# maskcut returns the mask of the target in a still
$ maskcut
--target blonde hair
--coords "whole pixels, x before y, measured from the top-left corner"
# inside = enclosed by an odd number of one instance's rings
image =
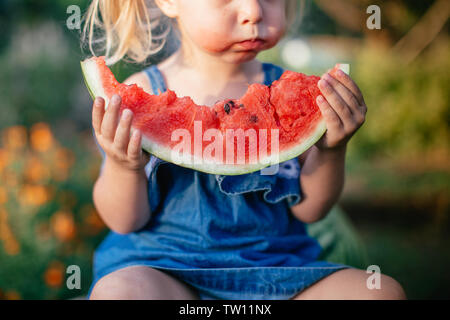
[[[106,57],[106,64],[111,65],[123,59],[131,62],[142,63],[151,55],[158,53],[165,45],[168,35],[174,26],[179,38],[180,34],[176,27],[176,20],[168,17],[157,7],[153,0],[92,0],[84,17],[84,26],[82,34],[82,42],[88,46],[91,53],[95,56],[97,51]],[[300,6],[298,0],[286,0],[285,10],[288,29],[299,21],[297,14],[299,9],[302,14],[305,0],[300,0]]]

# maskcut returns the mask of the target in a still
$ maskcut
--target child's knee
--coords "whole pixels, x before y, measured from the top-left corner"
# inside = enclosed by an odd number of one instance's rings
[[[91,292],[89,299],[92,300],[120,300],[130,298],[130,290],[133,285],[132,281],[123,277],[120,273],[116,271],[109,274],[105,276],[98,280]]]
[[[111,273],[101,278],[95,285],[91,292],[90,299],[115,300],[140,299],[158,300],[161,299],[173,299],[177,300],[181,299],[185,300],[198,299],[198,295],[193,290],[183,283],[163,272],[155,269],[143,266],[130,266]]]
[[[389,276],[382,274],[380,280],[381,288],[369,290],[372,299],[395,300],[406,300],[406,295],[403,288],[398,281]]]

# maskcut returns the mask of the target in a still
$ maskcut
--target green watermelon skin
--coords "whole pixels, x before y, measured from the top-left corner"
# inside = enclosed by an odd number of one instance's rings
[[[114,94],[119,94],[122,99],[121,112],[128,107],[134,114],[131,133],[137,128],[143,133],[142,144],[143,149],[161,159],[192,169],[212,174],[237,175],[254,172],[299,156],[317,142],[326,131],[325,122],[316,103],[316,98],[320,93],[317,84],[321,77],[306,75],[288,70],[269,86],[258,84],[249,85],[246,94],[239,99],[231,99],[217,102],[213,107],[198,105],[189,97],[177,97],[174,91],[168,90],[158,95],[149,94],[136,85],[127,85],[119,83],[106,65],[103,57],[94,57],[81,62],[81,66],[85,81],[92,98],[100,96],[105,99],[105,109]],[[254,130],[257,134],[265,129],[267,133],[267,155],[262,158],[257,150],[257,162],[251,162],[255,157],[255,151],[245,139],[245,161],[238,162],[236,145],[234,148],[234,157],[229,157],[230,163],[225,162],[227,130],[231,129],[248,131]],[[193,130],[198,128],[201,123],[201,138],[209,128],[223,134],[224,143],[223,150],[224,158],[220,161],[213,157],[206,157],[205,153],[212,140],[206,141],[200,140],[201,149],[192,147],[200,141]],[[179,141],[173,141],[172,134],[178,128],[190,133],[191,145],[190,162],[174,161],[173,150],[179,145]],[[275,129],[278,133],[279,149],[271,152],[271,141],[278,136],[270,134]],[[341,66],[337,65],[333,71]]]

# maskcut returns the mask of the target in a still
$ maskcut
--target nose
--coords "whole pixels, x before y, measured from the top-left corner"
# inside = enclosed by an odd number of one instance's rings
[[[258,23],[262,18],[263,14],[261,6],[259,3],[259,0],[242,0],[240,4],[240,22],[243,24],[248,24],[246,23],[254,24]]]

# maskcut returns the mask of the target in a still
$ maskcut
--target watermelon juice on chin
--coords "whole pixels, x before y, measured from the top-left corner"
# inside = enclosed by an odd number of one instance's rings
[[[136,85],[127,85],[119,83],[106,65],[104,57],[94,57],[80,62],[87,87],[93,98],[100,96],[105,99],[105,107],[113,95],[118,94],[122,99],[121,110],[130,109],[133,113],[132,131],[138,128],[142,133],[142,148],[159,158],[182,166],[213,174],[234,175],[249,173],[297,157],[318,141],[326,131],[325,121],[315,100],[321,93],[317,85],[320,76],[309,76],[288,70],[269,86],[257,83],[249,85],[246,93],[239,99],[229,99],[217,102],[213,107],[198,105],[189,97],[177,97],[174,91],[169,90],[159,95],[151,95]],[[336,72],[339,68],[348,73],[344,65],[336,65],[331,73]]]

